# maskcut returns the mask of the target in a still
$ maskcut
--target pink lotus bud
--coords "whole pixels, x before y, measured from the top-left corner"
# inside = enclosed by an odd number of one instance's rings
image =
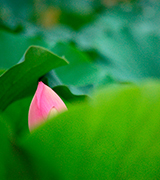
[[[39,82],[38,85],[36,92],[32,100],[29,110],[28,121],[30,131],[31,130],[36,127],[43,122],[47,120],[47,119],[56,115],[60,112],[67,110],[67,108],[66,106],[59,96],[49,87],[42,82]]]

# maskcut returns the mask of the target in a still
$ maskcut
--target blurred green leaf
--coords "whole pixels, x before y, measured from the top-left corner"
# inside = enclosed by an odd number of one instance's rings
[[[32,157],[32,161],[39,177],[45,177],[45,179],[49,179],[49,177],[57,175],[58,179],[82,180],[95,179],[145,179],[150,180],[155,179],[159,179],[160,175],[159,166],[160,168],[160,157],[159,153],[160,149],[160,130],[160,115],[159,111],[160,105],[160,82],[149,82],[142,85],[126,85],[112,86],[97,93],[90,105],[77,106],[62,114],[52,120],[49,120],[34,131],[30,135],[22,139],[21,145],[28,153]]]
[[[7,117],[7,121],[10,125],[10,129],[13,135],[17,138],[23,136],[23,134],[28,133],[29,133],[28,124],[28,113],[30,104],[33,97],[31,96],[29,97],[23,98],[16,101],[15,101],[8,106],[3,112],[3,114]]]
[[[70,86],[60,85],[59,86],[55,86],[53,89],[57,94],[65,100],[71,103],[71,102],[76,101],[83,101],[89,97],[81,91],[81,90],[73,86],[74,87]]]
[[[67,85],[82,86],[91,85],[95,86],[99,85],[100,81],[101,81],[109,76],[109,75],[106,69],[104,72],[101,67],[100,67],[95,63],[92,62],[89,56],[88,56],[84,53],[69,45],[62,43],[57,43],[55,47],[51,50],[60,56],[62,56],[66,57],[69,62],[69,65],[66,67],[61,67],[56,69],[55,71],[62,83],[63,84]]]
[[[1,75],[6,71],[4,69],[0,69],[0,75]]]
[[[22,62],[16,65],[4,73],[0,78],[0,85],[1,83],[0,90],[0,109],[3,110],[12,102],[22,97],[26,97],[28,95],[32,92],[32,93],[35,91],[37,84],[38,79],[52,69],[59,67],[67,64],[67,61],[63,58],[61,58],[44,48],[36,46],[31,46],[26,52],[24,56],[24,62]]]
[[[1,53],[0,60],[0,68],[5,69],[10,68],[14,65],[19,62],[19,61],[23,55],[25,50],[31,45],[38,45],[42,46],[47,47],[47,46],[43,39],[37,35],[35,36],[29,36],[22,34],[17,34],[8,32],[1,30],[0,31],[0,55]]]
[[[30,162],[30,157],[22,150],[24,149],[20,149],[15,143],[11,143],[11,148],[10,146],[11,152],[9,156],[7,153],[8,157],[5,163],[6,165],[6,179],[13,179],[20,180],[22,179],[27,180],[36,179],[37,177],[33,168],[32,164]]]
[[[3,117],[0,113],[0,148],[1,146],[0,151],[0,179],[5,180],[6,178],[6,172],[7,174],[6,165],[6,161],[11,152],[10,151],[10,146],[8,138],[8,130],[7,126],[4,121],[5,117]]]
[[[156,14],[157,12],[154,7],[150,7],[155,14],[150,18],[145,14],[141,11],[131,6],[124,5],[105,12],[100,15],[93,23],[89,24],[82,28],[77,37],[77,44],[83,49],[89,50],[94,49],[98,51],[100,55],[104,57],[102,65],[102,69],[108,70],[110,74],[114,77],[119,80],[128,81],[135,81],[140,79],[149,78],[160,78],[160,66],[159,59],[160,55],[159,48],[160,35],[159,30],[159,25]]]
[[[79,13],[71,12],[63,11],[63,12],[60,17],[60,23],[64,24],[65,26],[65,24],[71,27],[75,30],[78,30],[86,24],[89,23],[94,20],[94,13],[86,14],[83,15]]]
[[[12,133],[9,125],[11,121],[12,120],[16,117],[12,116],[10,116],[11,120],[8,119],[9,116],[0,115],[0,146],[1,144],[0,153],[0,178],[1,180],[12,179],[16,179],[18,180],[23,179],[28,180],[35,179],[36,177],[32,168],[32,164],[31,166],[30,161],[28,158],[29,158],[25,152],[16,145],[15,140],[16,142],[15,138]]]

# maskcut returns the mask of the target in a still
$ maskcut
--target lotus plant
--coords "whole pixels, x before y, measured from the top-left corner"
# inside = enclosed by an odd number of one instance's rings
[[[47,120],[47,119],[56,115],[59,113],[64,111],[68,109],[67,108],[66,106],[59,96],[49,87],[42,82],[39,82],[38,85],[37,89],[30,105],[28,117],[28,123],[30,131],[36,127],[40,124]]]

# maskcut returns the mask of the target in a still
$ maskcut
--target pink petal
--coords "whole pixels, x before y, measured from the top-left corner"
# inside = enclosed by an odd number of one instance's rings
[[[49,87],[42,82],[39,82],[38,85],[36,92],[33,98],[30,106],[28,119],[29,127],[30,131],[32,129],[46,120],[52,108],[54,108],[59,112],[61,112],[67,110],[67,108],[66,106],[59,96]]]

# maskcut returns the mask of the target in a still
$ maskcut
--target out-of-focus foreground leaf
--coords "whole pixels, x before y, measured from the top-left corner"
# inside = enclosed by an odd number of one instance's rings
[[[0,114],[0,146],[1,144],[0,153],[0,178],[1,180],[12,179],[16,179],[18,180],[23,179],[27,180],[36,179],[36,175],[34,174],[34,170],[32,169],[32,165],[30,162],[29,158],[22,149],[17,146],[16,143],[15,137],[14,137],[10,128],[11,128],[9,121],[13,120],[14,116],[10,117],[11,119],[12,120],[8,120],[8,117],[4,116],[5,115]]]
[[[6,160],[7,158],[10,153],[10,150],[9,143],[7,135],[8,135],[7,132],[8,130],[5,123],[4,122],[3,123],[4,119],[0,113],[0,147],[1,145],[0,152],[0,179],[5,180],[6,172],[6,166],[5,168]]]
[[[95,95],[95,99],[91,101],[90,105],[78,106],[53,119],[49,120],[44,124],[31,133],[31,135],[24,138],[22,138],[21,145],[30,158],[37,172],[37,179],[49,179],[54,176],[62,180],[70,180],[107,179],[146,179],[148,180],[160,178],[160,154],[159,156],[160,146],[159,142],[160,140],[160,115],[159,111],[160,105],[160,82],[149,82],[139,86],[133,85],[113,86],[103,90]]]
[[[62,66],[67,64],[67,62],[64,58],[60,58],[60,57],[45,49],[41,47],[35,46],[31,46],[26,52],[24,56],[24,61],[14,66],[4,73],[0,78],[0,110],[4,110],[10,103],[22,97],[24,97],[35,91],[38,79],[52,69]]]

